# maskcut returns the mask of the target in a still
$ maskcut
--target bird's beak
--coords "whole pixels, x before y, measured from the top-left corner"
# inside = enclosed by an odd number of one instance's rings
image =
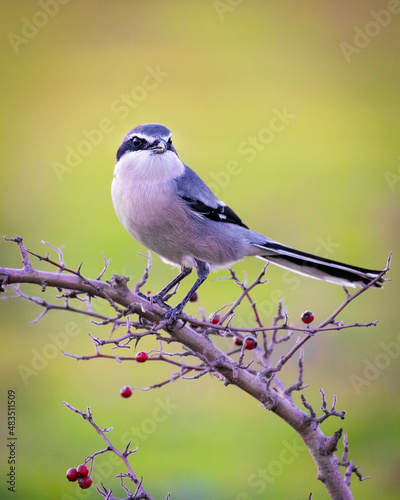
[[[167,148],[166,142],[162,140],[158,140],[160,141],[157,141],[153,148],[154,154],[162,154],[166,152]]]

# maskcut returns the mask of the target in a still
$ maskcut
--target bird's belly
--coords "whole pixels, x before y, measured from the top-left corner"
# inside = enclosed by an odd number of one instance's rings
[[[225,267],[244,257],[239,250],[238,242],[233,242],[224,234],[227,227],[221,223],[204,219],[203,217],[194,215],[188,209],[184,201],[179,199],[176,194],[168,191],[168,186],[137,184],[133,185],[122,182],[117,176],[112,183],[112,197],[116,213],[120,221],[127,231],[139,242],[162,257],[165,261],[182,266],[191,267],[196,266],[195,259],[209,263],[214,268]]]
[[[148,248],[173,263],[181,264],[184,255],[184,251],[179,243],[189,230],[187,220],[183,203],[175,203],[172,211],[169,201],[169,194],[165,186],[146,185],[142,183],[134,185],[127,185],[118,178],[114,178],[112,186],[112,197],[116,213],[120,221],[125,228],[135,239]]]

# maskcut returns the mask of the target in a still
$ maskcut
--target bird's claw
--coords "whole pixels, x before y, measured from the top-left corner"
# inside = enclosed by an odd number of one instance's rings
[[[175,308],[169,307],[168,305],[168,309],[165,316],[166,320],[168,320],[169,323],[175,323],[177,319],[177,313],[178,315],[180,311],[179,311]]]
[[[176,323],[178,320],[178,316],[182,313],[183,309],[179,303],[177,306],[173,308],[169,307],[167,311],[165,316],[166,320],[170,323]],[[186,320],[182,319],[179,320],[183,322],[182,327],[186,325]]]
[[[183,308],[179,307],[179,303],[174,309],[163,301],[163,296],[157,294],[150,297],[145,297],[151,301],[151,303],[155,303],[166,310],[165,318],[169,324],[171,324],[176,323],[177,319],[177,316],[181,313]]]
[[[157,294],[153,296],[149,299],[154,303],[155,303],[164,309],[166,309],[165,319],[171,324],[176,322],[177,313],[182,312],[176,308],[173,308],[167,304],[163,301],[163,297]]]
[[[151,296],[150,299],[152,303],[155,303],[161,307],[168,310],[170,308],[163,300],[163,296],[161,296],[158,294]]]

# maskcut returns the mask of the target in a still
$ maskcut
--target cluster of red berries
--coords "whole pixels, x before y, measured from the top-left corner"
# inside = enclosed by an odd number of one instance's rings
[[[88,475],[89,471],[86,465],[81,464],[75,468],[75,467],[68,469],[66,475],[68,480],[72,482],[77,481],[80,488],[85,489],[89,488],[92,483],[92,478]]]
[[[251,337],[247,337],[245,340],[237,336],[235,336],[233,340],[235,345],[242,346],[245,342],[245,349],[250,350],[254,350],[257,346],[257,340]],[[301,316],[302,322],[308,325],[314,320],[314,315],[311,310],[306,310]],[[214,324],[218,324],[220,319],[219,315],[215,315],[211,321]]]

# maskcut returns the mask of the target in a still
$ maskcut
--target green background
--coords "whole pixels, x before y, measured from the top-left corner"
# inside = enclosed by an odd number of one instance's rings
[[[145,250],[120,226],[111,204],[110,187],[117,148],[126,132],[139,123],[156,122],[169,126],[181,159],[197,171],[251,228],[301,249],[365,267],[384,268],[389,251],[394,251],[391,280],[382,291],[369,290],[339,317],[346,322],[380,320],[377,327],[322,334],[305,345],[305,396],[319,409],[319,388],[324,387],[329,403],[337,393],[339,410],[347,410],[346,421],[330,419],[321,426],[329,434],[343,425],[349,436],[351,458],[371,480],[362,483],[352,478],[354,496],[366,500],[399,498],[399,379],[398,276],[400,165],[399,123],[400,39],[400,14],[381,14],[381,27],[370,12],[399,7],[395,1],[308,2],[229,0],[200,2],[176,1],[73,1],[65,3],[5,0],[1,4],[2,123],[0,137],[2,149],[1,186],[1,232],[9,237],[21,235],[31,250],[46,254],[42,239],[63,249],[67,265],[76,268],[83,259],[83,273],[95,278],[103,266],[101,251],[112,260],[106,279],[113,273],[129,275],[133,284],[142,273],[146,260],[137,255]],[[61,355],[60,349],[79,355],[94,352],[88,334],[108,338],[111,328],[94,326],[88,319],[64,312],[50,312],[39,323],[28,325],[41,311],[32,303],[8,300],[0,302],[1,328],[1,449],[0,497],[18,499],[99,498],[94,488],[84,492],[64,478],[65,471],[104,446],[88,423],[58,404],[64,400],[83,410],[89,404],[100,427],[115,427],[110,437],[120,449],[131,436],[139,451],[130,461],[154,498],[191,499],[215,498],[240,500],[264,498],[328,498],[324,486],[316,480],[316,468],[296,433],[246,394],[211,377],[174,383],[156,391],[134,393],[127,401],[118,396],[121,385],[144,387],[168,378],[172,368],[156,363],[116,363],[107,359],[80,363]],[[270,266],[268,274],[269,283],[255,292],[265,325],[271,323],[280,296],[288,308],[290,321],[298,326],[304,309],[313,309],[317,321],[323,321],[344,299],[342,287],[305,279]],[[11,388],[17,392],[17,494],[6,491],[6,393]],[[200,291],[201,304],[209,315],[239,295],[232,282],[207,280]],[[114,475],[125,470],[103,455],[95,460],[96,475],[118,496],[124,495]],[[156,257],[147,289],[157,291],[176,273]],[[0,242],[1,266],[20,267],[20,258],[15,244]],[[264,139],[251,162],[239,147],[260,133]],[[254,279],[263,264],[256,259],[248,259],[234,268]],[[292,116],[281,130],[272,134],[267,131],[277,110]],[[294,359],[281,375],[288,385],[298,378]],[[56,293],[26,286],[22,290],[52,300]],[[67,164],[67,151],[82,151],[74,166]],[[247,306],[240,309],[237,320],[247,321],[251,314]],[[37,371],[23,381],[20,371],[35,366]],[[148,350],[158,346],[148,338],[138,348]],[[195,315],[199,304],[189,304],[187,311]],[[84,147],[87,132],[96,144]],[[58,176],[54,164],[69,167]],[[290,449],[289,459],[281,460],[283,449]],[[121,107],[126,95],[131,104]],[[108,128],[95,136],[100,125]],[[158,70],[158,81],[149,76]]]

